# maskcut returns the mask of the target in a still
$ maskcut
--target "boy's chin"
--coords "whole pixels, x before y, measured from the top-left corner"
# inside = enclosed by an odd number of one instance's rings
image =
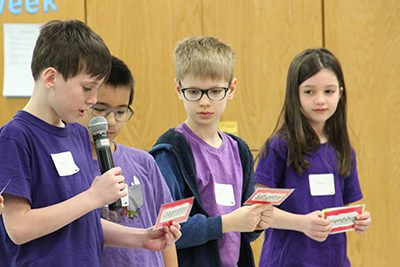
[[[76,118],[68,117],[64,117],[66,118],[61,118],[61,120],[65,123],[72,123],[81,122],[79,121],[83,118],[81,117],[74,117]]]
[[[107,136],[110,141],[110,142],[114,141],[114,140],[116,136],[114,135],[112,135],[108,134]]]

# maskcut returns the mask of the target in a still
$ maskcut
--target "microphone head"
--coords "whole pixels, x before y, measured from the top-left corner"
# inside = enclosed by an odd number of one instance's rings
[[[102,116],[98,116],[91,119],[88,125],[89,131],[90,131],[92,135],[102,134],[107,132],[108,128],[108,124],[107,120],[103,117]]]

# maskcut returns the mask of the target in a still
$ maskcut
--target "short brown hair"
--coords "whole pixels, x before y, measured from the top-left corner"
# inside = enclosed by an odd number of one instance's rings
[[[47,23],[41,27],[39,36],[36,42],[32,57],[31,68],[33,77],[35,81],[39,78],[41,72],[46,68],[53,67],[62,74],[63,78],[66,80],[84,71],[89,75],[100,79],[108,77],[111,69],[111,54],[101,37],[91,30],[91,28],[84,23],[78,20],[68,20],[66,21],[54,20]]]
[[[197,78],[223,79],[228,82],[232,80],[233,76],[234,56],[234,52],[229,46],[215,38],[204,36],[196,36],[183,39],[182,41],[178,42],[174,52],[175,58],[176,74],[177,80],[182,80],[187,74]]]

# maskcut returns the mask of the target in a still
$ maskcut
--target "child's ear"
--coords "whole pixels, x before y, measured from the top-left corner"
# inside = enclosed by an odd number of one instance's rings
[[[237,85],[237,78],[233,78],[230,84],[230,87],[228,92],[227,93],[228,99],[233,99],[236,89]]]
[[[339,96],[340,98],[343,94],[344,88],[341,86],[339,89]]]
[[[53,88],[55,84],[56,80],[56,75],[57,77],[58,72],[55,68],[51,67],[47,67],[49,68],[44,69],[41,75],[42,77],[43,82],[46,88]]]
[[[183,96],[182,95],[180,89],[181,89],[180,85],[180,81],[176,78],[175,79],[175,89],[179,99],[181,100]]]

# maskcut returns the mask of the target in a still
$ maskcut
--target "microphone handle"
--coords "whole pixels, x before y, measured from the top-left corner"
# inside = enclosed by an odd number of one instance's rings
[[[108,147],[97,147],[96,150],[97,155],[101,174],[103,174],[110,169],[114,167],[114,165],[112,155],[110,148],[110,147],[106,146]],[[123,207],[120,199],[118,199],[118,200],[108,205],[109,209],[113,211],[116,211]]]

